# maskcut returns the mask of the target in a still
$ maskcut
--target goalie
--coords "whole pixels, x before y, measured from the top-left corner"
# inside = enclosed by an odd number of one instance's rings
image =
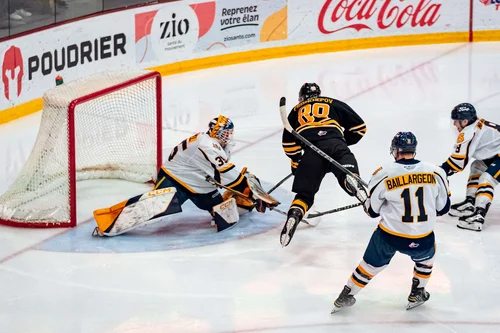
[[[255,207],[258,212],[264,213],[267,207],[273,207],[280,203],[264,192],[257,178],[244,168],[240,171],[230,162],[231,152],[235,145],[233,138],[234,126],[233,122],[227,117],[221,115],[209,122],[209,128],[206,133],[200,132],[186,139],[173,149],[167,160],[159,171],[154,190],[130,199],[111,207],[93,211],[97,226],[93,234],[109,236],[117,235],[144,225],[149,221],[160,217],[180,212],[182,204],[190,200],[200,209],[210,212],[213,217],[212,223],[219,232],[232,226],[239,221],[239,215],[250,211]],[[230,188],[223,195],[217,190],[218,184]],[[212,182],[207,181],[208,175]]]

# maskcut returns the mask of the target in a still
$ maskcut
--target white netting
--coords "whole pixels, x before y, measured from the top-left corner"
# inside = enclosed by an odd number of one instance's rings
[[[16,180],[6,193],[0,196],[0,220],[5,223],[18,223],[22,226],[33,226],[38,223],[47,226],[68,222],[75,216],[70,216],[70,193],[75,194],[75,189],[70,186],[70,174],[69,163],[70,145],[74,142],[76,180],[83,180],[104,178],[121,179],[138,182],[146,182],[155,179],[157,169],[157,152],[161,147],[157,132],[157,92],[158,88],[155,73],[143,70],[128,70],[116,72],[104,72],[58,86],[46,92],[43,97],[43,109],[41,122],[37,139],[28,160]],[[74,141],[69,135],[69,115],[72,111],[72,102],[74,106]],[[74,103],[81,98],[89,100]]]

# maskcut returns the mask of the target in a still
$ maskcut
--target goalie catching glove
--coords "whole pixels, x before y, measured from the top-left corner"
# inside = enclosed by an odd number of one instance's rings
[[[254,208],[261,213],[265,213],[266,208],[273,208],[280,204],[277,200],[268,194],[262,187],[257,177],[244,169],[243,172],[245,183],[237,188],[231,188],[221,184],[211,177],[206,177],[207,181],[227,190],[223,195],[224,200],[227,200],[228,198],[235,197],[238,210],[242,214],[250,211]]]

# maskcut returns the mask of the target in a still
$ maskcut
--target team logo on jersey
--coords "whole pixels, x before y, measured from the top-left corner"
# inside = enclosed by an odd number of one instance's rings
[[[457,139],[457,143],[462,143],[464,140],[464,133],[460,133]]]
[[[322,130],[318,132],[318,136],[323,136],[327,134],[327,131],[322,131]]]
[[[411,248],[415,248],[419,247],[419,244],[414,242],[413,242],[409,244],[410,249]]]

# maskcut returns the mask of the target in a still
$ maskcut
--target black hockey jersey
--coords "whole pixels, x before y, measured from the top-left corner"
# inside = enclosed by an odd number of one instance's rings
[[[343,102],[332,98],[320,97],[311,98],[296,105],[291,111],[288,116],[288,121],[295,131],[314,144],[315,141],[333,138],[337,138],[345,140],[348,146],[355,144],[366,134],[366,126],[363,120],[350,106]],[[302,149],[301,142],[285,129],[283,132],[282,143],[285,154],[294,161],[300,160]]]

